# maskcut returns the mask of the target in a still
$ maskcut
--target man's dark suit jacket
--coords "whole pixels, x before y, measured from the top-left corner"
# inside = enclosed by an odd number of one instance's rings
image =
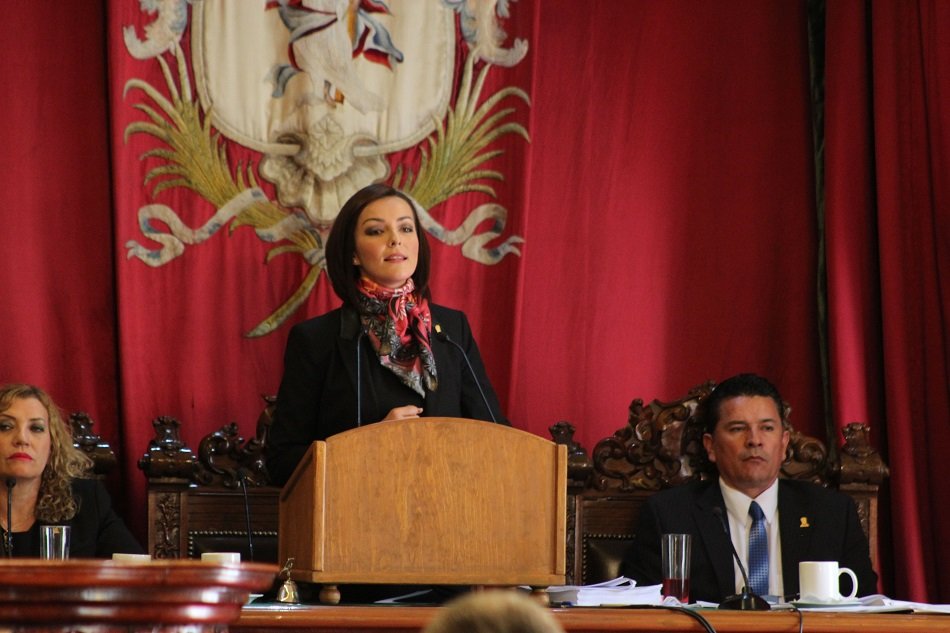
[[[284,356],[284,373],[279,389],[274,421],[267,440],[267,465],[273,483],[282,486],[313,441],[321,440],[357,426],[357,345],[359,341],[361,385],[359,392],[362,424],[380,421],[395,407],[414,403],[422,407],[424,416],[458,417],[491,421],[492,415],[486,409],[474,378],[458,348],[434,335],[430,343],[437,369],[438,387],[423,398],[400,382],[392,372],[382,367],[367,336],[360,337],[361,326],[357,312],[344,307],[293,326],[289,335]],[[464,349],[497,421],[505,423],[496,395],[488,379],[467,319],[462,312],[430,304],[433,327],[438,324],[451,340]]]
[[[732,550],[722,522],[713,512],[713,508],[720,507],[725,519],[725,507],[718,479],[714,478],[658,492],[650,497],[641,512],[636,530],[634,543],[625,557],[621,572],[641,584],[657,584],[661,582],[660,537],[662,533],[688,533],[693,535],[691,557],[690,600],[718,602],[736,593]],[[841,566],[852,568],[859,582],[858,596],[876,592],[877,577],[871,565],[868,541],[861,527],[854,501],[846,495],[803,481],[780,479],[778,498],[784,591],[787,596],[799,593],[798,562],[803,561],[838,561]],[[850,594],[850,581],[845,577],[841,587]]]

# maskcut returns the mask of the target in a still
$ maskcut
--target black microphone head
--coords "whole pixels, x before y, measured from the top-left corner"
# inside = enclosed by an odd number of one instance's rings
[[[442,328],[441,324],[435,323],[433,327],[433,331],[439,340],[445,342],[448,340],[448,335]]]
[[[14,476],[10,476],[5,479],[6,486],[8,490],[12,490],[15,486],[17,484],[17,480]]]

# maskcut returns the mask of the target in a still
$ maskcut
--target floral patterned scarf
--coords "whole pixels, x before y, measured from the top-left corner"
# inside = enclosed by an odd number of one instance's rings
[[[431,316],[427,300],[414,295],[414,281],[410,278],[403,287],[395,289],[382,287],[364,276],[357,282],[360,293],[359,309],[361,321],[369,337],[382,365],[397,375],[402,382],[424,398],[427,390],[434,391],[438,384],[435,360],[430,346]]]

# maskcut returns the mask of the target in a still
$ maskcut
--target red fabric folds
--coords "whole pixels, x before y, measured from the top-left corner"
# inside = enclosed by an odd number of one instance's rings
[[[835,410],[839,424],[861,418],[886,432],[886,449],[891,468],[891,513],[895,586],[887,592],[915,600],[946,602],[950,592],[950,579],[945,562],[950,554],[944,526],[950,524],[950,510],[937,500],[947,475],[945,452],[950,443],[946,414],[950,407],[950,368],[948,364],[950,313],[950,232],[948,158],[950,112],[942,93],[950,78],[950,8],[941,2],[829,3],[828,40],[828,241],[830,324],[832,332],[832,371],[835,381]]]
[[[0,258],[0,382],[30,382],[45,388],[66,412],[87,411],[97,423],[93,430],[122,452],[123,440],[118,423],[117,359],[109,156],[107,138],[108,113],[104,6],[91,2],[84,9],[66,12],[44,11],[29,3],[6,6],[0,28],[0,79],[10,93],[0,121],[4,150],[0,155]]]

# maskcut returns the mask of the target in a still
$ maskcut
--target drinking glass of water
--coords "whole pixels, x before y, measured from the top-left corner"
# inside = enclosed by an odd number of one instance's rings
[[[689,603],[691,535],[687,534],[663,534],[661,538],[662,548],[662,570],[663,584],[662,595],[667,596],[672,596],[678,599],[683,604]]]

